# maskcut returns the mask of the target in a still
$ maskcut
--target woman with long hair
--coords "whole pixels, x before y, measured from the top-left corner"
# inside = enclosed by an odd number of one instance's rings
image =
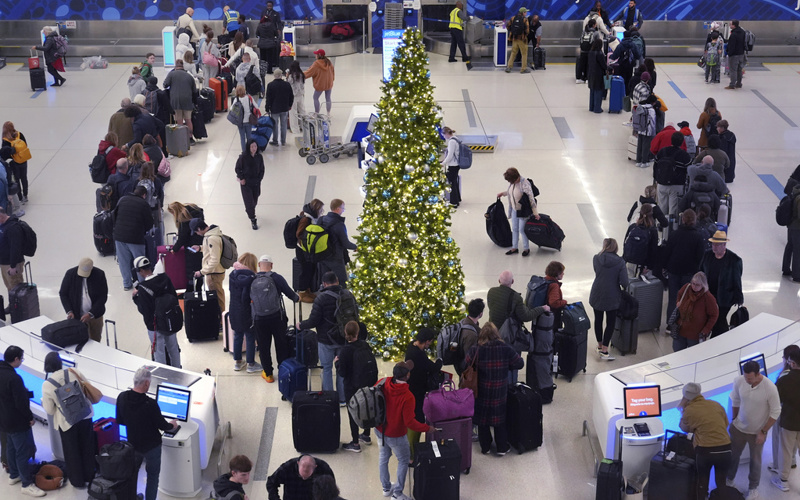
[[[234,370],[239,371],[246,367],[247,373],[258,373],[262,372],[262,366],[255,361],[256,347],[250,303],[250,289],[257,272],[257,257],[249,251],[239,256],[238,260],[233,265],[233,270],[229,276],[229,285],[230,299],[228,315],[229,324],[234,333],[233,344]],[[242,349],[243,341],[246,341],[246,361],[242,361]]]
[[[623,259],[628,263],[640,269],[641,274],[646,274],[650,270],[655,269],[658,249],[658,232],[655,221],[653,216],[654,210],[652,205],[646,203],[641,206],[638,219],[628,227],[624,240],[624,244]]]
[[[315,113],[319,113],[321,105],[319,99],[322,93],[325,93],[327,115],[330,115],[332,105],[331,94],[335,78],[335,72],[333,64],[327,57],[324,49],[320,49],[314,52],[316,59],[310,68],[304,72],[305,78],[312,78],[315,91],[313,97],[315,109]]]
[[[523,248],[522,257],[530,255],[529,241],[524,232],[524,226],[527,219],[532,216],[539,220],[536,202],[531,184],[527,179],[522,177],[516,168],[512,167],[507,169],[503,175],[505,180],[509,183],[507,190],[496,195],[499,198],[507,195],[509,204],[507,216],[511,220],[512,238],[512,249],[506,252],[506,256],[519,253],[518,245],[521,239]]]
[[[303,134],[302,125],[298,116],[305,114],[305,108],[304,104],[305,92],[304,88],[305,76],[300,67],[299,61],[295,60],[292,63],[288,71],[286,79],[292,88],[294,98],[292,107],[290,111],[290,132]]]
[[[129,165],[128,169],[128,173],[132,178],[138,178],[140,174],[141,168],[144,162],[150,160],[145,155],[143,146],[140,142],[132,145],[128,151],[128,157],[127,157]]]
[[[615,358],[607,352],[615,326],[617,314],[620,304],[620,291],[626,289],[629,283],[628,276],[624,260],[618,255],[618,242],[613,238],[605,238],[601,251],[593,257],[593,267],[595,274],[590,293],[589,303],[594,312],[594,327],[597,344],[597,351],[601,359],[610,360]],[[603,329],[603,321],[604,315],[606,324]]]
[[[189,222],[194,218],[204,219],[203,209],[192,203],[184,204],[176,201],[169,204],[168,209],[169,213],[173,215],[177,229],[177,237],[173,247],[169,249],[172,254],[178,252],[185,247],[185,264],[187,280],[187,292],[194,291],[194,273],[202,268],[202,251],[194,252],[188,249],[195,245],[202,247],[203,237],[191,232],[189,226]]]
[[[210,87],[209,80],[216,77],[219,71],[219,64],[218,59],[220,56],[220,52],[217,44],[213,42],[214,32],[210,29],[205,32],[205,40],[200,49],[201,56],[201,60],[203,64],[203,85],[206,89]]]
[[[28,201],[28,165],[27,163],[31,156],[24,134],[16,130],[12,121],[7,121],[3,124],[2,133],[2,144],[3,158],[8,160],[8,169],[7,174],[8,184],[10,185],[12,181],[12,176],[19,183],[19,187],[17,195],[19,200],[25,205]],[[12,147],[16,150],[12,153]]]
[[[708,137],[711,135],[717,135],[716,124],[723,118],[717,107],[716,102],[714,98],[708,97],[705,102],[703,111],[700,115],[696,127],[701,130],[701,133],[697,143],[698,148],[706,148],[708,145]]]
[[[258,146],[254,139],[250,139],[247,143],[247,150],[239,156],[235,168],[236,177],[240,185],[242,197],[245,207],[246,214],[251,221],[251,225],[254,231],[258,229],[257,220],[255,210],[261,190],[261,182],[264,176],[265,170],[263,158],[261,154],[258,150]]]
[[[716,299],[710,292],[706,275],[702,272],[697,272],[688,284],[684,285],[679,291],[676,306],[679,311],[678,325],[680,326],[678,334],[673,336],[673,351],[678,351],[691,347],[708,338],[719,315],[719,311]]]

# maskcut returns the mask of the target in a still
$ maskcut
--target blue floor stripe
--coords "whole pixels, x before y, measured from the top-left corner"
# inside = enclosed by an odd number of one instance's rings
[[[770,101],[762,94],[758,90],[752,89],[752,92],[761,100],[776,113],[786,122],[793,128],[797,128],[799,126],[793,122],[785,113]]]
[[[679,96],[680,98],[684,99],[688,98],[687,97],[680,89],[675,82],[671,81],[667,81],[670,85],[675,91]]]
[[[37,98],[38,96],[44,92],[44,90],[38,90],[33,93],[30,98],[33,99]]]
[[[783,184],[772,174],[759,174],[758,176],[777,197],[781,199],[785,196]]]

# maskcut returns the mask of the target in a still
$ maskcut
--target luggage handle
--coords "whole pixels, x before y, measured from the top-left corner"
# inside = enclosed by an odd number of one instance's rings
[[[179,235],[175,232],[169,232],[165,234],[165,238],[167,238],[171,235],[173,235],[172,245],[168,245],[170,246],[174,246],[177,240],[178,236]]]
[[[688,433],[686,433],[665,429],[664,434],[664,442],[662,450],[664,454],[665,460],[666,461],[667,452],[667,448],[670,437],[680,436],[689,437]],[[672,434],[672,436],[669,435]]]
[[[115,320],[105,319],[104,323],[106,336],[106,343],[110,348],[110,343],[109,326],[108,328],[109,323],[113,325],[114,329],[114,339],[115,349],[118,349],[117,333]]]
[[[32,271],[31,264],[29,261],[25,263],[23,267],[24,271],[24,275],[27,283],[31,285],[34,285],[32,275]]]

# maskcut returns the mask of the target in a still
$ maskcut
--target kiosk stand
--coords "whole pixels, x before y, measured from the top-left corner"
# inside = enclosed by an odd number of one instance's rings
[[[170,68],[175,66],[175,47],[176,45],[175,26],[167,26],[162,29],[162,43],[164,66]]]
[[[494,66],[503,67],[507,65],[508,53],[507,49],[508,31],[504,26],[495,26],[494,33],[494,55],[493,53]]]
[[[192,498],[197,496],[201,490],[200,447],[199,436],[199,425],[190,419],[189,421],[180,423],[180,428],[174,437],[162,436],[162,471],[160,476],[159,489],[161,493],[175,497],[186,498]]]
[[[650,418],[621,419],[616,422],[617,430],[622,429],[622,447],[623,477],[632,478],[643,472],[648,472],[651,460],[662,448],[664,433],[663,422],[657,417],[648,417]],[[637,429],[642,429],[647,426],[647,431],[640,433]]]

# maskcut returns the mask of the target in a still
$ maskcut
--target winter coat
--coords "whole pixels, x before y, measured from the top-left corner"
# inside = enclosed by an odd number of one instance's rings
[[[83,288],[83,278],[77,275],[78,269],[77,266],[70,269],[66,272],[61,284],[59,292],[59,297],[65,312],[68,313],[72,312],[76,318],[80,318],[82,306]],[[103,316],[106,310],[106,304],[108,296],[108,287],[105,274],[101,269],[94,267],[86,280],[88,294],[91,302],[91,307],[89,311],[93,318],[99,318]]]
[[[190,51],[194,52],[194,50],[190,44],[190,38],[188,34],[182,33],[178,38],[178,42],[175,48],[175,60],[178,61],[178,60],[183,61],[184,57],[186,51]],[[196,60],[196,53],[195,58]]]
[[[252,270],[245,268],[240,269],[236,269],[229,275],[229,292],[230,296],[229,311],[229,319],[231,329],[236,332],[251,332],[253,327],[253,323],[251,311],[251,305],[250,290],[252,283],[256,276]]]
[[[45,62],[49,64],[54,62],[58,58],[57,51],[57,45],[55,40],[56,36],[58,36],[56,32],[51,32],[45,39],[43,46],[36,46],[36,50],[42,51],[44,54]]]
[[[349,262],[349,258],[347,250],[357,250],[357,245],[349,240],[345,223],[345,218],[336,212],[331,212],[320,218],[319,224],[329,231],[329,244],[333,241],[333,253],[325,260]]]
[[[521,370],[524,366],[524,361],[514,349],[500,340],[493,340],[485,344],[475,346],[467,353],[465,362],[466,366],[470,366],[476,358],[475,364],[478,374],[478,386],[473,423],[480,426],[492,426],[504,424],[506,419],[506,406],[509,370]]]
[[[278,37],[279,31],[275,23],[268,20],[267,22],[260,22],[256,30],[256,34],[258,38],[258,45],[259,49],[269,49],[277,47],[279,43]]]
[[[170,92],[170,104],[173,110],[178,111],[178,110],[189,111],[193,110],[194,106],[192,99],[196,86],[194,77],[185,70],[180,68],[176,68],[168,73],[163,83],[164,88],[169,88]]]
[[[114,174],[116,171],[116,163],[118,159],[126,158],[126,153],[120,149],[114,146],[109,142],[102,140],[99,144],[98,149],[98,153],[104,153],[109,147],[113,147],[106,155],[106,163],[110,174]]]
[[[30,400],[33,396],[33,392],[29,391],[25,386],[22,378],[10,364],[0,359],[0,402],[0,432],[9,433],[21,432],[30,429],[33,415],[30,409]]]
[[[442,360],[431,361],[427,354],[412,342],[406,350],[405,360],[412,360],[415,367],[411,370],[408,382],[409,387],[415,398],[415,418],[420,422],[425,423],[425,416],[423,412],[423,404],[425,396],[429,389],[428,381],[431,376],[440,372],[442,367]]]
[[[615,253],[604,252],[593,256],[593,265],[595,276],[590,292],[589,303],[592,308],[601,311],[613,311],[619,309],[621,289],[626,289],[629,283],[626,265],[623,259]]]
[[[670,237],[667,242],[663,257],[664,267],[669,273],[677,276],[688,275],[692,275],[699,271],[699,267],[705,250],[705,243],[703,240],[703,235],[693,226],[689,226],[681,225]]]
[[[290,84],[282,79],[275,79],[267,85],[266,88],[265,108],[267,112],[274,113],[279,113],[288,112],[292,107],[294,100],[294,93]]]
[[[662,149],[671,145],[672,134],[677,131],[677,130],[669,124],[656,135],[651,142],[650,151],[654,156]],[[680,149],[686,152],[686,147],[684,143],[681,143]]]
[[[653,208],[653,217],[661,227],[666,227],[668,224],[668,220],[661,209],[658,205],[655,199],[646,197],[642,195],[639,198],[638,202],[635,202],[632,206],[627,217],[627,222],[630,223],[639,207],[649,203]]]
[[[653,167],[653,180],[656,181],[659,177],[659,173],[657,169],[659,165],[659,160],[666,157],[672,157],[675,163],[677,168],[675,168],[669,183],[665,182],[659,183],[663,185],[673,185],[682,186],[686,183],[687,167],[691,162],[691,158],[687,152],[679,148],[672,146],[668,146],[661,149],[656,156],[656,160]]]
[[[134,138],[133,125],[133,119],[124,116],[124,108],[111,115],[107,132],[114,132],[118,138],[119,144],[127,144]]]
[[[419,432],[428,432],[429,426],[418,421],[415,417],[415,398],[409,388],[409,384],[401,382],[395,382],[393,377],[386,377],[383,389],[386,402],[386,420],[384,424],[378,426],[377,429],[387,437],[404,437],[409,429]]]
[[[342,348],[338,350],[338,360],[335,364],[338,376],[341,376],[344,382],[345,397],[348,401],[356,391],[362,387],[354,377],[354,355],[357,350],[366,350],[372,352],[369,344],[365,341],[360,339],[353,342],[346,343]],[[374,380],[370,383],[374,384],[378,380]]]
[[[697,210],[701,204],[707,204],[710,206],[712,215],[718,212],[720,204],[720,197],[716,192],[713,184],[695,179],[688,190],[679,203],[679,209],[681,212],[689,208]],[[708,201],[701,201],[701,198],[708,198]]]
[[[724,179],[726,170],[730,167],[730,161],[726,152],[719,148],[714,149],[709,147],[696,155],[695,162],[700,163],[705,156],[710,156],[714,159],[713,170],[720,175],[720,177]]]
[[[337,294],[341,291],[341,286],[336,285],[323,288],[318,292],[313,304],[311,312],[306,320],[302,321],[299,326],[301,330],[315,328],[317,333],[318,342],[327,345],[343,345],[345,341],[338,335],[331,335],[330,331],[336,323],[335,316],[337,298],[322,292],[327,291],[331,291]]]
[[[696,177],[701,175],[706,177],[707,181],[712,187],[717,194],[720,197],[729,191],[722,175],[712,166],[700,163],[688,167],[687,172],[689,179],[689,185],[691,189]]]
[[[237,160],[235,168],[235,172],[238,179],[244,179],[247,185],[260,185],[265,173],[265,168],[262,155],[258,151],[255,155],[251,155],[249,151],[246,153],[242,153]]]
[[[535,321],[545,310],[541,307],[529,308],[525,305],[521,295],[508,286],[500,285],[489,289],[487,293],[487,304],[489,311],[489,320],[496,325],[499,329],[513,310],[516,317],[520,322]]]
[[[225,269],[220,262],[223,249],[223,243],[221,237],[223,233],[219,227],[215,225],[211,225],[203,237],[202,250],[203,255],[201,272],[203,275],[216,274],[225,274]]]
[[[145,280],[137,285],[138,292],[133,296],[133,300],[142,316],[146,328],[151,331],[157,331],[156,322],[155,297],[163,295],[175,295],[177,299],[176,292],[171,280],[167,274],[151,275]]]
[[[710,287],[715,288],[717,302],[721,308],[729,308],[733,306],[744,302],[742,286],[743,261],[739,256],[727,249],[721,260],[721,267],[719,273],[718,281],[714,287],[710,282]],[[711,250],[705,252],[699,269],[704,272],[708,277],[710,264],[716,260],[716,257]]]
[[[696,127],[701,130],[701,134],[697,141],[697,147],[707,147],[708,143],[708,137],[710,134],[706,130],[706,125],[709,123],[710,117],[709,113],[703,111],[699,117]],[[716,109],[714,113],[719,115],[719,120],[723,119],[720,111]],[[715,133],[717,131],[712,131]]]
[[[23,254],[24,236],[23,230],[19,222],[18,217],[12,215],[7,221],[0,226],[0,265],[6,265],[13,267],[24,262],[25,258]]]
[[[734,133],[729,130],[725,130],[722,134],[719,134],[720,142],[720,150],[725,152],[729,160],[729,167],[725,168],[724,178],[726,182],[733,182],[736,163],[736,155],[735,151],[736,143],[736,137]]]
[[[658,241],[659,237],[657,228],[654,226],[647,228],[643,225],[639,225],[637,222],[630,225],[627,230],[623,241],[627,241],[629,234],[633,231],[634,227],[638,226],[648,232],[648,244],[647,253],[644,262],[636,262],[630,261],[631,263],[643,265],[648,269],[655,269],[658,250]]]
[[[744,55],[746,46],[746,35],[744,30],[740,27],[735,27],[730,31],[727,48],[727,54],[730,56]]]
[[[605,90],[604,77],[607,70],[607,59],[602,51],[590,51],[588,55],[588,68],[587,72],[588,78],[588,86],[590,90]]]
[[[165,126],[163,122],[149,113],[145,109],[138,116],[134,118],[133,125],[134,138],[126,144],[130,147],[137,143],[141,143],[145,135],[149,134],[154,138],[159,137],[165,129]],[[154,163],[154,168],[158,168],[158,164]]]
[[[146,83],[140,75],[136,74],[130,76],[127,82],[128,88],[129,88],[130,98],[132,102],[136,95],[143,94],[146,88]]]
[[[129,194],[121,197],[112,213],[114,223],[113,236],[113,240],[127,243],[145,245],[145,233],[152,227],[154,223],[151,209],[147,202],[144,198]]]
[[[719,310],[717,303],[713,295],[708,291],[702,291],[697,297],[692,306],[683,305],[680,309],[680,317],[679,322],[680,328],[679,335],[684,338],[691,340],[699,340],[701,333],[709,334],[718,318]],[[688,302],[691,295],[696,295],[690,283],[686,283],[678,292],[676,304],[680,303],[682,298]]]
[[[329,60],[316,59],[310,68],[304,72],[306,79],[311,78],[313,79],[313,86],[316,91],[322,91],[331,90],[333,86],[335,78],[335,72],[333,63]]]

